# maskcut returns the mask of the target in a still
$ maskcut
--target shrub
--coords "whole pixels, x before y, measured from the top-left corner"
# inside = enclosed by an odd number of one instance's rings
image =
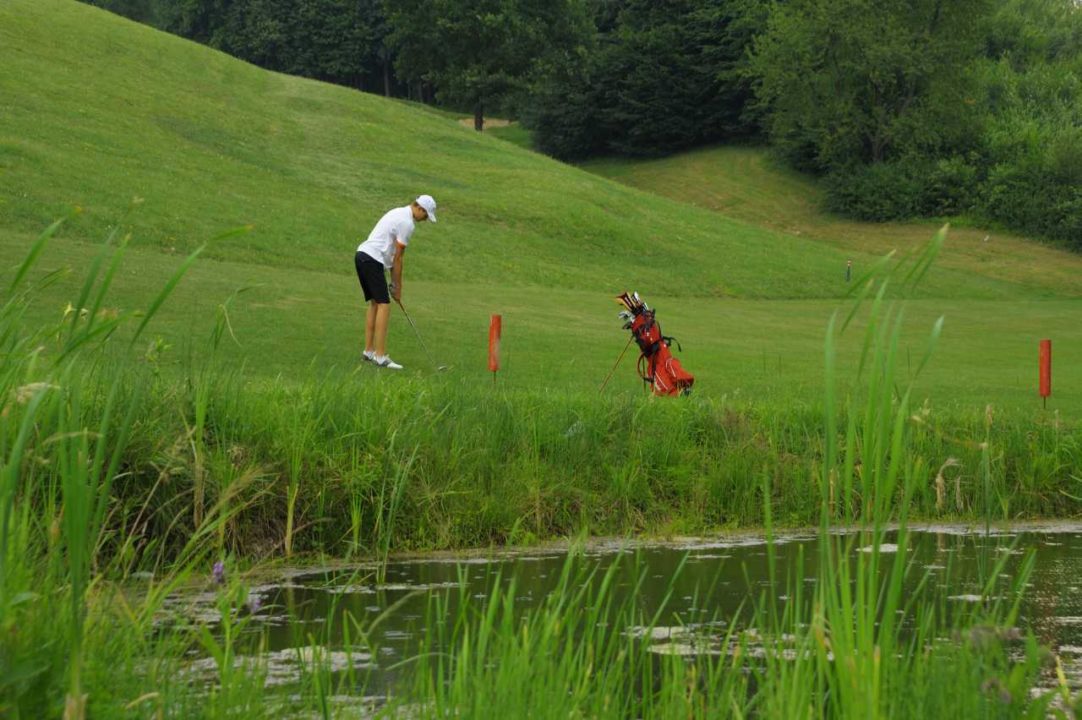
[[[979,186],[979,170],[974,162],[964,157],[955,156],[936,160],[914,158],[849,168],[827,176],[827,206],[830,210],[864,220],[877,221],[905,219],[926,216],[946,216],[959,214],[974,208]]]
[[[862,220],[881,221],[911,218],[919,214],[925,193],[924,183],[916,162],[893,162],[854,166],[833,172],[826,179],[826,205],[829,210]]]
[[[1064,242],[1074,249],[1082,251],[1082,186],[1070,180],[1071,174],[1077,171],[1074,151],[1057,153],[1052,145],[1049,152],[1039,161],[1028,157],[1016,163],[1001,163],[993,168],[981,191],[981,210],[985,216],[1023,232]]]
[[[966,158],[956,156],[938,160],[930,168],[924,183],[920,210],[922,215],[944,216],[957,215],[970,210],[974,206],[978,190],[978,168]]]

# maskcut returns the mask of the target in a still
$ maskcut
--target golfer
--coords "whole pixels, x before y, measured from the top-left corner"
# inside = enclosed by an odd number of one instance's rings
[[[375,363],[379,367],[400,370],[403,366],[391,360],[386,351],[386,343],[391,297],[397,302],[401,302],[403,256],[418,221],[436,222],[436,201],[429,195],[421,195],[409,205],[390,210],[380,219],[364,242],[358,246],[355,256],[355,266],[365,300],[368,304],[365,327],[365,348],[362,355],[363,360]],[[389,288],[384,270],[391,272],[391,283]]]

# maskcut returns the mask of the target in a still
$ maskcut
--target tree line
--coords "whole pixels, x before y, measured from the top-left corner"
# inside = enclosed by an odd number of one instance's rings
[[[397,72],[394,66],[395,55],[388,40],[390,29],[382,0],[83,0],[135,20],[207,45],[267,69],[311,78],[390,96],[429,99],[431,91]]]
[[[568,55],[576,44],[584,42],[592,30],[585,0],[279,0],[83,0],[97,6],[215,48],[262,67],[387,95],[428,102],[474,113],[478,130],[488,112],[514,112],[511,106],[543,58]]]
[[[767,143],[787,164],[823,177],[828,208],[853,217],[872,220],[964,215],[1082,248],[1082,6],[1072,0],[653,0],[89,0],[122,14],[207,44],[267,68],[473,112],[477,129],[490,112],[515,117],[530,129],[537,149],[570,162],[601,154],[661,155],[704,144],[733,141]]]

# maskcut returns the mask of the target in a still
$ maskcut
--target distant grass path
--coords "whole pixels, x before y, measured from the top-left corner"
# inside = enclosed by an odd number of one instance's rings
[[[583,168],[634,187],[789,235],[809,239],[849,253],[879,255],[894,249],[904,252],[924,243],[941,222],[867,223],[849,220],[821,211],[823,191],[811,177],[778,166],[764,149],[743,147],[712,147],[656,160],[601,159],[583,164]],[[943,267],[1014,284],[1024,293],[1026,287],[1041,287],[1041,291],[1075,297],[1082,296],[1082,257],[1004,232],[959,226],[955,224],[939,264]]]

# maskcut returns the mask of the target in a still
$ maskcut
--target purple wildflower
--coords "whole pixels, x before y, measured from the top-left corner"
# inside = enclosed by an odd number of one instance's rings
[[[224,562],[219,560],[214,564],[212,573],[215,584],[222,585],[225,581],[225,571]]]
[[[247,607],[250,614],[254,614],[258,613],[262,606],[262,598],[257,594],[251,594],[248,599],[247,603]]]

